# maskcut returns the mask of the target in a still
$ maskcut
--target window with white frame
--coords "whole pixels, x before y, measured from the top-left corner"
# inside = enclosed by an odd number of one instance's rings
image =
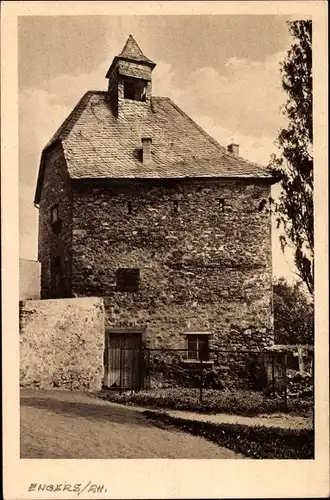
[[[187,333],[187,360],[190,361],[209,361],[209,334],[201,333]]]

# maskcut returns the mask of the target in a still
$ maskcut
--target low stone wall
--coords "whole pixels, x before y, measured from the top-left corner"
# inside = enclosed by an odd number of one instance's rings
[[[75,299],[33,300],[20,303],[20,386],[27,388],[35,388],[50,389],[57,388],[73,390],[101,390],[103,373],[104,340],[105,336],[104,325],[104,313],[103,300],[99,298],[77,298]]]

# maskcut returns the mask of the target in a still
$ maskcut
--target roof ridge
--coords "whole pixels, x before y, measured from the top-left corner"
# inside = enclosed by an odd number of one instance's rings
[[[225,147],[223,146],[210,135],[200,126],[186,113],[169,98],[165,97],[164,99],[168,100],[171,105],[183,116],[192,124],[198,129],[201,134],[205,137],[214,145],[223,152],[227,153],[229,156],[229,154]]]
[[[63,122],[43,149],[41,155],[38,174],[34,200],[35,204],[39,203],[45,167],[45,157],[47,149],[49,148],[58,141],[61,141],[61,148],[65,157],[65,152],[62,144],[62,140],[68,136],[74,126],[84,110],[90,99],[93,94],[93,91],[87,91],[80,99],[76,105],[71,112]]]
[[[194,125],[204,137],[205,137],[215,146],[228,157],[236,159],[243,161],[249,165],[253,165],[261,168],[265,168],[260,165],[256,163],[246,159],[238,155],[234,156],[232,153],[228,152],[227,147],[223,146],[200,126],[186,113],[178,106],[168,97],[164,97],[162,98],[168,100],[171,105],[183,116],[190,121],[190,123]]]

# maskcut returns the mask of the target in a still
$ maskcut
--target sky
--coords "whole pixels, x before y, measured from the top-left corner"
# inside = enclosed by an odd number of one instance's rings
[[[134,16],[65,16],[21,17],[18,24],[19,122],[20,230],[20,257],[37,260],[37,222],[38,212],[33,203],[38,168],[42,149],[85,92],[89,90],[107,90],[105,75],[113,59],[121,50],[130,34],[134,36],[145,55],[158,64],[153,72],[153,95],[169,97],[222,145],[234,142],[240,145],[240,156],[264,165],[268,164],[271,154],[277,151],[274,143],[280,129],[285,123],[281,110],[286,98],[281,86],[280,63],[284,58],[291,43],[285,16],[228,15],[196,16]],[[275,277],[285,276],[290,282],[295,278],[292,254],[281,255],[278,232],[273,223],[273,272]],[[273,188],[273,196],[278,196],[279,186]]]

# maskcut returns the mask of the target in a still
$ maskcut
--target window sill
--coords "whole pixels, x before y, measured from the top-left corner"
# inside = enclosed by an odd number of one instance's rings
[[[183,334],[181,335],[187,335],[185,336],[191,335],[195,335],[199,336],[202,335],[206,335],[211,336],[212,334],[212,332],[208,331],[186,331],[181,333]]]
[[[205,365],[209,366],[214,364],[214,360],[204,361],[201,363],[201,361],[199,360],[183,360],[181,361],[185,364],[196,364],[200,365],[202,364],[203,366]]]

